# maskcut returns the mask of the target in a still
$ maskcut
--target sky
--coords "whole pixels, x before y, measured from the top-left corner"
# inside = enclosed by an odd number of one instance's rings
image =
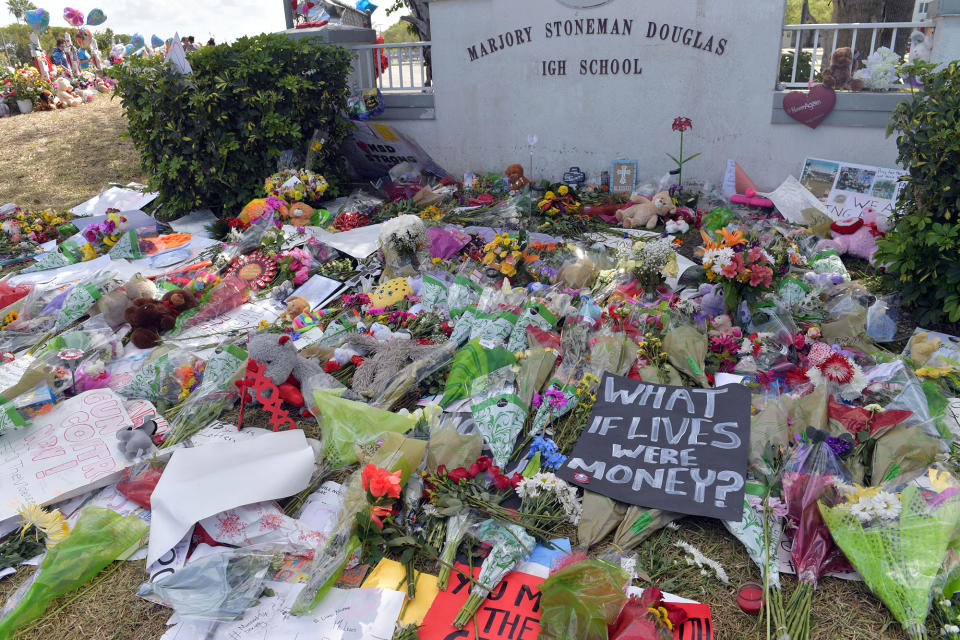
[[[75,0],[52,2],[48,0],[33,0],[34,4],[51,12],[51,26],[67,26],[62,14],[64,6],[71,6],[85,13],[94,8],[102,8],[108,20],[94,30],[110,27],[117,33],[142,33],[149,42],[151,35],[156,34],[164,40],[177,32],[182,36],[194,35],[198,42],[206,42],[211,36],[218,42],[230,41],[242,36],[285,29],[283,4],[286,0]],[[398,14],[387,16],[384,8],[378,8],[373,15],[374,27],[381,31],[398,20]],[[0,23],[14,22],[13,15],[0,13]],[[386,6],[390,0],[383,0],[382,5]]]

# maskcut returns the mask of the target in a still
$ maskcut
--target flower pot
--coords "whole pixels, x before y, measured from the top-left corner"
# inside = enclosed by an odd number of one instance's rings
[[[33,108],[32,100],[16,100],[18,108],[21,114],[26,114],[31,112]]]

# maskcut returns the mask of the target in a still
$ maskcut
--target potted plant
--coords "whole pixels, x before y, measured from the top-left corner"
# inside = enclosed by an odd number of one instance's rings
[[[49,88],[36,70],[25,65],[15,69],[9,78],[11,97],[16,100],[17,105],[21,113],[29,113],[39,101],[43,88]]]

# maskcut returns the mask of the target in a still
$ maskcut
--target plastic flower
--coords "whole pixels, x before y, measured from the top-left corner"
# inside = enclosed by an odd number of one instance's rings
[[[367,491],[376,498],[380,498],[385,496],[393,498],[399,498],[401,490],[400,482],[401,478],[401,471],[397,471],[392,473],[373,464],[368,464],[363,470],[361,476],[362,488]]]
[[[69,527],[59,510],[48,512],[38,505],[34,504],[26,504],[18,507],[18,513],[24,521],[21,530],[21,538],[32,525],[45,535],[47,548],[52,548],[68,536],[69,532]]]

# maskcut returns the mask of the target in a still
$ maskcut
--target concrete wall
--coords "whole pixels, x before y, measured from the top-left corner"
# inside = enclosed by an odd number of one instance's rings
[[[720,182],[727,158],[735,158],[762,189],[775,187],[789,172],[798,175],[806,155],[884,166],[896,166],[895,140],[884,138],[884,129],[821,125],[816,131],[799,124],[771,124],[785,2],[781,0],[611,0],[596,8],[574,9],[556,0],[435,0],[431,5],[436,110],[434,120],[390,122],[415,139],[449,172],[500,171],[513,162],[528,163],[527,136],[537,134],[533,177],[558,177],[571,165],[580,166],[593,181],[618,158],[639,160],[638,178],[663,176],[673,165],[664,153],[677,154],[679,136],[670,129],[675,116],[691,117],[694,128],[685,135],[685,153],[704,152],[686,166],[685,179]],[[642,71],[615,75],[601,75],[599,62],[590,67],[590,60],[637,61]],[[566,75],[548,75],[557,69],[559,60],[566,60]],[[607,35],[597,35],[601,19],[606,19]],[[651,22],[656,23],[654,37],[648,37]],[[615,22],[621,35],[611,34]],[[587,61],[582,75],[581,59]]]

